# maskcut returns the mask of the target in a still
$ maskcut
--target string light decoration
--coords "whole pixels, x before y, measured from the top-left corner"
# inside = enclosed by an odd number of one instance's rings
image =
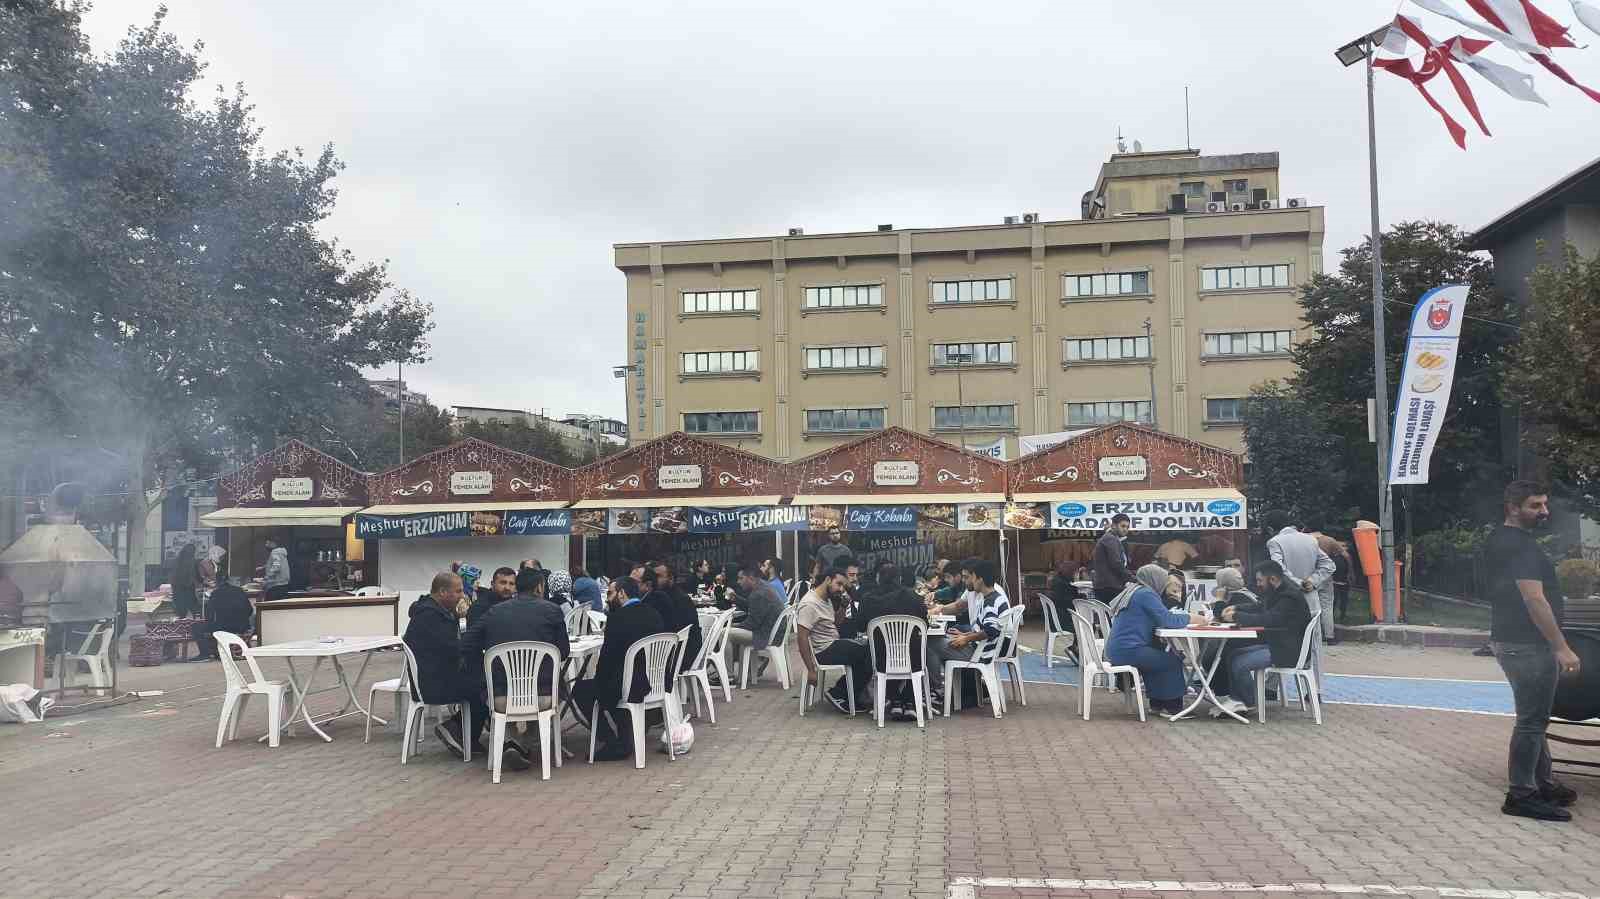
[[[368,501],[368,475],[296,439],[292,439],[218,480],[218,508],[245,506],[269,507],[277,505],[296,506],[349,506],[366,505]],[[272,481],[280,478],[309,478],[314,486],[309,500],[274,501],[272,497]]]
[[[846,494],[1002,494],[1006,492],[1007,464],[899,427],[890,427],[880,432],[824,450],[788,465],[784,492],[789,495]],[[875,476],[879,462],[907,462],[916,464],[915,483],[881,484]],[[902,475],[909,476],[909,470],[902,470]]]
[[[477,438],[468,438],[422,456],[401,467],[370,477],[370,495],[376,504],[432,502],[550,501],[565,502],[572,498],[573,471],[540,458],[501,447]],[[487,492],[452,493],[452,476],[461,473],[484,473],[490,477]]]
[[[1018,494],[1104,489],[1241,487],[1242,468],[1239,454],[1135,424],[1121,423],[1104,426],[1042,451],[1009,463],[1011,491]],[[1140,456],[1144,458],[1148,475],[1142,480],[1102,481],[1099,461],[1106,457]]]
[[[769,497],[783,493],[782,465],[773,460],[680,432],[674,432],[595,462],[574,471],[574,499],[583,500],[638,498],[642,505],[692,505],[695,496],[740,497]],[[665,468],[685,486],[665,489],[658,484]],[[689,486],[698,476],[698,486]]]

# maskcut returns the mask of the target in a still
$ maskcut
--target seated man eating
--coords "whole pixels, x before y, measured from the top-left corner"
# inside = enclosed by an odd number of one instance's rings
[[[1279,562],[1268,560],[1257,565],[1254,571],[1260,598],[1259,602],[1230,605],[1222,611],[1222,620],[1246,627],[1262,627],[1265,643],[1248,646],[1230,655],[1227,660],[1228,668],[1229,697],[1224,701],[1233,712],[1242,714],[1253,706],[1256,696],[1255,673],[1269,667],[1294,668],[1298,664],[1300,650],[1311,615],[1305,594],[1298,584],[1291,583]]]
[[[460,646],[465,672],[469,678],[475,677],[487,696],[493,696],[496,711],[505,711],[506,682],[504,666],[496,666],[492,686],[483,680],[483,660],[488,651],[504,643],[527,641],[546,643],[555,646],[563,662],[569,654],[568,634],[560,607],[543,599],[541,586],[546,578],[543,571],[525,569],[515,574],[516,593],[511,600],[498,602],[461,636]],[[539,689],[542,695],[556,696],[551,672],[547,667],[540,675]],[[508,737],[505,750],[519,752],[526,763],[532,756],[523,745]]]
[[[628,649],[639,639],[659,633],[673,633],[656,610],[641,601],[639,583],[631,578],[618,578],[609,587],[607,624],[593,677],[578,682],[573,688],[574,711],[578,718],[590,728],[601,745],[596,752],[596,760],[619,760],[633,756],[631,719],[627,710],[615,708],[623,697],[622,677]],[[630,702],[641,699],[650,692],[647,673],[641,656],[635,666],[629,692]],[[597,701],[599,708],[598,720],[589,720]]]
[[[960,563],[961,579],[966,591],[963,595],[967,605],[967,620],[973,623],[966,628],[958,623],[948,626],[952,634],[945,639],[931,642],[929,651],[932,658],[930,677],[936,697],[934,707],[943,707],[944,663],[951,660],[971,660],[982,642],[999,638],[1002,630],[1000,617],[1010,609],[1008,596],[995,584],[997,573],[994,563],[980,559],[969,559]]]

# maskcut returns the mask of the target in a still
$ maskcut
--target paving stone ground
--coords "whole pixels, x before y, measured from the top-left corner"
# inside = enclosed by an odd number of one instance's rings
[[[718,725],[698,722],[694,752],[675,762],[653,753],[642,772],[625,763],[569,763],[545,783],[534,773],[511,773],[496,787],[479,762],[467,766],[430,739],[410,765],[399,765],[399,738],[391,726],[364,746],[358,718],[334,724],[330,745],[303,733],[274,750],[243,736],[264,731],[264,708],[252,708],[236,742],[213,749],[223,676],[210,663],[124,670],[123,688],[167,690],[164,696],[30,726],[0,725],[0,896],[299,896],[781,897],[1220,896],[1261,886],[1303,884],[1300,895],[1336,895],[1340,884],[1448,887],[1486,896],[1517,889],[1600,897],[1600,781],[1571,780],[1582,794],[1571,825],[1540,824],[1499,815],[1508,718],[1334,704],[1321,728],[1294,712],[1272,716],[1265,727],[1206,720],[1138,723],[1114,696],[1096,695],[1093,722],[1076,716],[1076,687],[1036,682],[1001,721],[976,710],[918,728],[839,716],[824,705],[801,719],[795,693],[767,683],[718,706]],[[1330,670],[1407,677],[1485,669],[1462,650],[1333,649]],[[392,677],[401,659],[389,653],[374,660],[370,676]],[[565,743],[582,755],[587,734],[573,729]],[[319,709],[337,704],[330,693],[313,701]]]

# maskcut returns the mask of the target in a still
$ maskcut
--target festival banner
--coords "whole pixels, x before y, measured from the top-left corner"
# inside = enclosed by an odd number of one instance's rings
[[[799,531],[806,531],[809,519],[808,506],[746,506],[734,508],[690,508],[684,509],[689,533],[717,533]]]
[[[914,506],[846,506],[844,529],[848,531],[913,531],[917,530],[918,508]]]
[[[1391,484],[1428,484],[1430,458],[1445,418],[1452,389],[1461,329],[1469,291],[1469,285],[1445,285],[1429,291],[1418,301],[1414,309],[1394,415],[1389,458],[1389,480]]]
[[[361,539],[406,539],[468,536],[472,534],[472,513],[468,511],[453,511],[449,512],[423,513],[404,515],[378,515],[356,514],[356,538]]]
[[[969,451],[1001,461],[1006,461],[1006,438],[999,437],[986,443],[968,445],[964,447]]]
[[[520,510],[508,511],[505,516],[504,526],[506,535],[532,536],[537,535],[565,535],[573,533],[573,514],[569,509],[532,511]]]
[[[1244,530],[1247,526],[1245,501],[1230,494],[1205,497],[1163,498],[1160,491],[1150,491],[1148,498],[1131,499],[1099,500],[1086,497],[1081,501],[1065,501],[1053,505],[1051,527],[1056,529],[1099,532],[1110,526],[1114,515],[1123,514],[1130,516],[1132,531],[1227,530]]]

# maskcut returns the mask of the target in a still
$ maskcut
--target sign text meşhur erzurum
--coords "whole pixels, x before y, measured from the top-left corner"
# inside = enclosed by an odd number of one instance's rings
[[[1231,498],[1163,499],[1155,497],[1150,499],[1071,502],[1057,503],[1052,510],[1052,527],[1056,529],[1099,531],[1107,528],[1116,514],[1128,514],[1134,531],[1199,530],[1238,530],[1247,528],[1245,502]]]
[[[363,539],[380,539],[470,536],[471,512],[455,512],[427,513],[408,515],[357,515],[357,537]]]

